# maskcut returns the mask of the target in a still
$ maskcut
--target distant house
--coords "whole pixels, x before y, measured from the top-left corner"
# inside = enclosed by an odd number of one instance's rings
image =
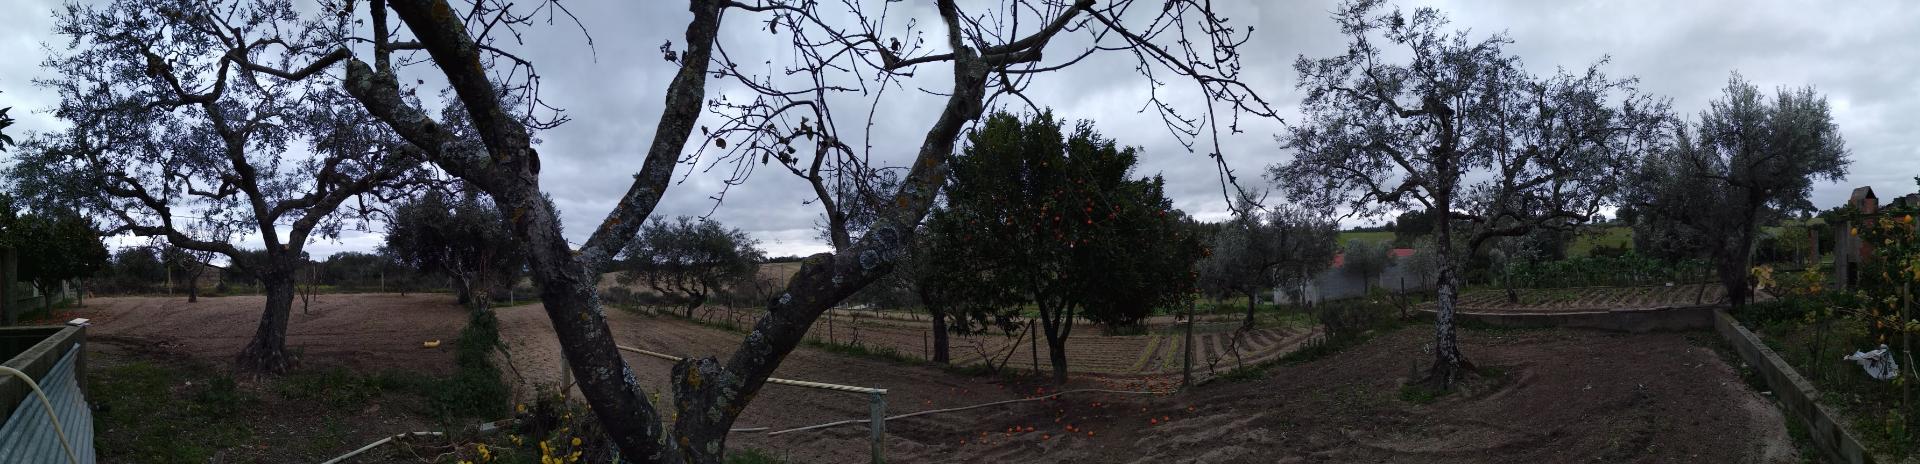
[[[1273,301],[1286,304],[1297,303],[1296,294],[1302,300],[1314,303],[1362,296],[1366,294],[1368,282],[1363,281],[1362,277],[1345,269],[1345,253],[1335,255],[1329,268],[1313,279],[1301,289],[1277,288],[1273,289]],[[1430,288],[1434,276],[1419,276],[1410,268],[1408,259],[1416,254],[1416,250],[1411,248],[1396,248],[1391,250],[1392,261],[1386,269],[1372,279],[1372,285],[1397,291],[1403,288],[1410,290]]]
[[[1873,244],[1862,241],[1857,235],[1853,222],[1838,221],[1832,225],[1835,239],[1833,260],[1834,264],[1834,271],[1831,279],[1834,286],[1839,289],[1849,288],[1858,283],[1858,275],[1863,260],[1874,253]],[[1863,186],[1855,189],[1850,196],[1847,204],[1863,214],[1871,216],[1882,214],[1879,199],[1870,187]],[[1893,198],[1886,206],[1890,208],[1920,208],[1920,192]]]

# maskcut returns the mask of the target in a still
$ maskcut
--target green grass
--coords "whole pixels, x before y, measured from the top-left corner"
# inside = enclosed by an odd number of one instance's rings
[[[1626,226],[1605,226],[1604,230],[1584,230],[1568,245],[1567,257],[1582,257],[1591,255],[1593,249],[1602,245],[1610,247],[1631,249],[1633,242],[1633,232],[1631,228]]]
[[[1403,385],[1400,390],[1400,399],[1408,403],[1418,405],[1430,404],[1436,401],[1448,391],[1437,390],[1426,386],[1417,382]]]
[[[1338,244],[1343,247],[1350,241],[1355,240],[1362,240],[1378,242],[1385,242],[1392,243],[1395,239],[1394,233],[1390,231],[1373,231],[1369,232],[1343,231],[1337,235]]]
[[[236,416],[259,400],[237,390],[231,378],[201,367],[171,367],[140,361],[115,366],[94,369],[88,375],[89,397],[98,409],[95,414],[96,440],[102,462],[183,463],[209,462],[219,450],[245,444],[253,434]],[[186,389],[187,395],[175,396],[174,388]]]
[[[1268,366],[1258,364],[1254,365],[1236,367],[1220,375],[1219,378],[1225,381],[1234,382],[1258,380],[1264,377]]]
[[[804,340],[805,345],[816,347],[831,353],[864,358],[875,359],[904,364],[921,364],[925,362],[921,359],[901,352],[893,347],[870,347],[863,344],[829,343],[816,340]]]
[[[726,455],[725,464],[783,464],[791,461],[777,457],[770,452],[750,447],[743,447],[731,451]]]

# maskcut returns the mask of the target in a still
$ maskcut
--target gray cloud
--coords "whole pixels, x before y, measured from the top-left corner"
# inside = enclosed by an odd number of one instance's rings
[[[1491,2],[1430,1],[1407,5],[1436,5],[1452,17],[1456,26],[1482,34],[1504,31],[1517,42],[1509,48],[1538,73],[1583,66],[1602,56],[1611,56],[1610,74],[1640,76],[1643,90],[1672,98],[1676,109],[1691,116],[1718,95],[1732,70],[1763,87],[1813,85],[1828,95],[1856,162],[1848,181],[1816,187],[1813,202],[1824,207],[1839,203],[1854,185],[1871,185],[1884,195],[1914,191],[1912,176],[1920,173],[1920,120],[1904,116],[1920,106],[1920,51],[1920,7],[1901,2],[1600,1],[1547,2],[1508,0]],[[544,99],[566,110],[575,121],[542,134],[543,186],[560,208],[570,238],[581,242],[626,188],[641,163],[662,104],[664,86],[676,69],[659,58],[659,44],[670,41],[680,48],[688,12],[676,2],[569,2],[593,37],[593,54],[579,30],[566,21],[529,31],[523,51],[545,75]],[[1138,174],[1163,174],[1177,206],[1203,218],[1220,218],[1226,209],[1213,162],[1178,145],[1153,112],[1139,112],[1150,88],[1133,71],[1131,57],[1111,53],[1039,79],[1028,94],[1065,120],[1092,119],[1102,133],[1145,151]],[[813,227],[820,213],[804,183],[779,170],[760,170],[748,184],[733,187],[713,210],[728,169],[705,162],[684,166],[654,217],[706,214],[758,237],[773,255],[824,251]],[[1323,56],[1344,51],[1345,41],[1327,17],[1335,1],[1281,2],[1218,2],[1235,25],[1257,28],[1244,60],[1246,79],[1288,117],[1299,100],[1292,63],[1299,55]],[[50,33],[53,2],[10,0],[0,38],[0,105],[36,109],[52,106],[50,93],[32,87],[29,80],[40,75],[41,42],[61,42]],[[871,134],[876,160],[898,165],[910,159],[940,102],[913,87],[943,88],[946,73],[930,68],[903,88],[890,89]],[[1261,186],[1266,166],[1288,159],[1271,136],[1283,127],[1273,121],[1251,121],[1223,140],[1223,151],[1244,185]],[[722,38],[740,63],[782,62],[784,48],[747,13],[731,12]],[[354,231],[338,240],[312,244],[314,255],[372,248],[379,236]],[[865,105],[851,96],[837,99],[843,132],[860,133]],[[898,6],[888,32],[901,33],[909,14],[925,25],[936,23],[928,8],[912,2]],[[44,130],[56,127],[47,116],[28,112],[18,130]],[[1190,101],[1199,97],[1191,86],[1171,80],[1163,94]],[[742,95],[738,88],[715,80],[708,95]]]

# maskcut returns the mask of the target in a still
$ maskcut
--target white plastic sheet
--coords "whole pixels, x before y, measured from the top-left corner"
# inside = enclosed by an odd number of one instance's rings
[[[1899,375],[1899,368],[1893,356],[1889,354],[1888,346],[1883,344],[1878,349],[1867,352],[1859,352],[1843,357],[1843,361],[1853,361],[1861,365],[1871,377],[1881,380],[1891,380]]]

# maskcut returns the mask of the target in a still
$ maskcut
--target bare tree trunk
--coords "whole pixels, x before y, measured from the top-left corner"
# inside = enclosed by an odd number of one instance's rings
[[[1251,290],[1246,293],[1248,300],[1245,318],[1243,323],[1243,327],[1250,328],[1254,327],[1256,323],[1255,313],[1258,290]]]
[[[1443,218],[1436,221],[1435,248],[1441,258],[1438,271],[1433,350],[1435,359],[1427,380],[1431,384],[1441,389],[1451,388],[1463,370],[1472,368],[1459,350],[1455,321],[1458,287],[1460,283],[1455,254],[1452,249],[1450,224]],[[1444,199],[1435,207],[1446,212],[1450,206]]]
[[[242,369],[259,372],[276,373],[286,372],[294,361],[286,351],[287,328],[296,289],[295,277],[288,263],[273,263],[272,268],[260,276],[260,281],[266,295],[266,304],[255,335],[238,356],[237,362]]]
[[[1052,369],[1052,383],[1056,386],[1064,386],[1067,381],[1067,361],[1065,348],[1066,342],[1066,337],[1053,334],[1051,330],[1047,332],[1047,341],[1050,350],[1049,359]]]
[[[689,295],[689,301],[685,308],[687,319],[694,319],[696,315],[695,312],[705,301],[705,295]]]
[[[458,273],[453,273],[456,275],[450,276],[456,295],[457,303],[463,307],[472,307],[472,303],[474,298],[472,286],[468,278],[458,275]]]
[[[41,294],[41,298],[43,303],[42,309],[46,314],[51,315],[53,303],[53,296],[55,292],[48,289],[47,286],[36,284],[36,287]]]
[[[1067,379],[1067,360],[1065,351],[1066,339],[1070,334],[1073,315],[1069,305],[1064,305],[1060,308],[1055,308],[1050,311],[1043,302],[1040,307],[1043,330],[1050,350],[1049,359],[1052,369],[1052,381],[1055,386],[1064,386]]]
[[[950,362],[949,340],[948,336],[947,317],[945,310],[934,307],[929,307],[932,323],[932,362],[946,364]]]
[[[1752,232],[1748,230],[1736,234],[1735,238],[1725,243],[1720,247],[1721,255],[1718,268],[1721,282],[1726,292],[1726,296],[1730,306],[1736,310],[1743,308],[1750,298],[1750,291],[1748,270],[1750,261],[1746,250],[1751,248]]]

